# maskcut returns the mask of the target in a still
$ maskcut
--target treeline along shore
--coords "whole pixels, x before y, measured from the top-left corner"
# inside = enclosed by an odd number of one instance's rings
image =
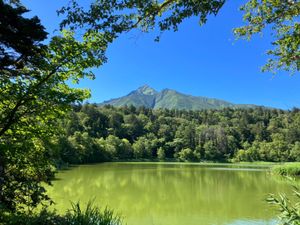
[[[62,133],[46,143],[58,166],[64,163],[76,164],[104,162],[106,161],[151,160],[195,161],[193,162],[208,161],[228,162],[237,161],[252,161],[291,162],[300,160],[300,109],[295,109],[286,111],[261,107],[246,109],[234,109],[226,108],[219,110],[207,110],[195,111],[160,109],[155,110],[142,107],[138,108],[131,106],[118,108],[110,106],[98,106],[94,104],[73,105],[73,110],[66,119],[60,121],[58,126]]]

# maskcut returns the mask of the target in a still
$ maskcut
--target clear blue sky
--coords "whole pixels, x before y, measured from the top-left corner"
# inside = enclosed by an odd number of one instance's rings
[[[170,88],[190,95],[212,97],[222,99],[236,103],[246,103],[270,106],[287,109],[294,107],[300,107],[300,74],[298,73],[291,77],[288,73],[283,72],[275,75],[261,72],[260,68],[266,61],[265,51],[270,47],[270,39],[268,35],[255,37],[251,42],[241,40],[235,41],[232,32],[232,28],[242,25],[242,15],[238,8],[244,1],[229,0],[222,9],[217,17],[211,16],[205,26],[199,27],[197,17],[186,21],[181,26],[178,32],[168,32],[164,33],[159,43],[153,41],[156,33],[145,34],[138,32],[131,33],[124,35],[115,41],[109,48],[107,54],[109,60],[107,64],[95,70],[96,80],[83,80],[79,86],[91,89],[92,97],[89,102],[99,102],[124,95],[142,85],[147,84],[158,90]],[[32,10],[31,14],[38,15],[51,36],[61,20],[56,16],[56,9],[68,1],[56,0],[49,1],[33,0],[24,0],[23,3]]]

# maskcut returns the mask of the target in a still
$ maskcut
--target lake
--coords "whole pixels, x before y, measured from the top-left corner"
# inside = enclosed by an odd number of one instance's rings
[[[268,205],[265,200],[269,193],[292,192],[289,184],[269,174],[267,168],[252,166],[234,166],[226,164],[195,164],[173,163],[105,163],[101,164],[79,166],[58,173],[52,187],[48,187],[48,193],[56,203],[55,208],[61,212],[69,208],[71,201],[85,203],[93,198],[96,205],[103,207],[107,206],[123,217],[124,224],[133,225],[248,225],[275,224],[276,210]]]

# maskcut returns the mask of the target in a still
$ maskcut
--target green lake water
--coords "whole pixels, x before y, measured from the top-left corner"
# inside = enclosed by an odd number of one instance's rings
[[[48,193],[56,203],[55,208],[59,211],[63,212],[70,207],[70,201],[85,203],[92,198],[96,204],[102,207],[107,206],[122,216],[124,224],[133,225],[250,225],[276,224],[274,219],[277,212],[264,201],[269,193],[291,192],[290,185],[271,176],[265,167],[238,167],[219,164],[213,165],[185,164],[159,163],[105,163],[103,164],[79,166],[56,174],[58,179],[53,182],[53,186],[48,188]]]

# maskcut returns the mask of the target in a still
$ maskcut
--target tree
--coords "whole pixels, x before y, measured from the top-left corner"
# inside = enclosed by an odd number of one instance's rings
[[[127,136],[124,137],[132,142],[135,141],[138,137],[142,135],[144,132],[142,121],[134,114],[129,114],[124,117],[125,124],[124,125],[122,128],[125,130],[126,130]]]
[[[112,112],[109,116],[109,125],[111,129],[112,130],[110,132],[114,135],[121,137],[125,137],[124,132],[122,128],[122,123],[124,122],[123,115],[117,112]]]
[[[180,161],[195,161],[196,157],[193,151],[194,150],[192,150],[189,148],[184,148],[186,149],[182,149],[179,153],[178,155],[180,156],[178,157]]]
[[[138,0],[120,1],[122,0],[105,1],[97,0],[93,1],[89,8],[86,10],[78,4],[76,0],[71,0],[68,6],[62,8],[59,12],[59,14],[65,14],[66,18],[61,22],[61,27],[68,27],[72,30],[82,28],[99,32],[109,33],[112,38],[116,38],[122,33],[135,28],[139,28],[144,31],[150,31],[157,27],[159,28],[161,32],[172,29],[176,31],[178,29],[178,25],[185,19],[194,16],[199,16],[199,20],[200,24],[205,24],[208,15],[212,14],[216,15],[226,0],[195,1],[191,0],[180,1],[174,0],[155,1],[149,0]]]
[[[84,104],[81,110],[81,111],[84,115],[82,121],[83,126],[85,131],[89,133],[89,135],[95,138],[106,137],[107,135],[107,131],[106,127],[108,126],[108,118],[103,114],[99,111],[96,105]]]
[[[123,159],[129,159],[133,157],[133,151],[132,146],[128,140],[124,138],[123,138],[121,143],[119,147],[118,154],[118,158]]]
[[[259,158],[259,152],[258,154],[260,147],[259,142],[255,141],[251,144],[250,144],[247,142],[243,143],[243,149],[238,150],[236,154],[234,159],[238,161],[247,161],[247,162],[263,160]]]
[[[275,40],[271,43],[275,48],[266,53],[271,56],[267,64],[263,68],[264,71],[275,71],[279,69],[283,69],[292,72],[300,71],[300,25],[299,21],[300,9],[300,2],[296,0],[283,0],[279,1],[275,0],[250,0],[240,9],[244,11],[244,19],[247,24],[234,30],[237,37],[241,37],[249,39],[255,34],[263,32],[269,25],[272,31],[273,30],[272,34]]]
[[[290,152],[290,158],[293,162],[294,161],[300,162],[300,142],[296,142],[294,146],[292,148]]]
[[[39,44],[46,37],[44,29],[37,18],[27,20],[22,14],[27,10],[23,7],[9,5],[1,1],[5,15],[10,19],[3,24],[8,23],[12,25],[12,32],[19,32],[18,28],[14,28],[13,22],[17,21],[18,26],[32,23],[36,29],[34,32],[27,31],[14,36],[14,41],[8,42],[1,31],[0,40],[1,51],[0,86],[0,170],[0,206],[10,210],[17,210],[18,207],[27,206],[35,207],[40,202],[48,199],[41,183],[45,182],[49,183],[53,176],[52,161],[44,144],[54,134],[58,132],[57,126],[57,120],[65,115],[67,111],[71,109],[71,104],[82,100],[89,96],[88,91],[69,87],[67,81],[77,82],[84,77],[93,78],[93,74],[86,69],[102,65],[106,60],[105,56],[106,46],[111,40],[101,33],[86,33],[80,41],[75,39],[73,32],[63,31],[61,35],[52,37],[48,46]],[[17,61],[22,60],[22,66],[15,65]],[[24,36],[28,39],[28,42],[23,40]],[[37,36],[31,34],[41,34]]]
[[[162,161],[165,160],[166,156],[165,154],[165,150],[161,147],[160,147],[157,152],[157,158]]]
[[[94,0],[88,9],[81,7],[75,0],[71,0],[70,4],[58,11],[67,17],[61,22],[61,27],[68,27],[72,30],[81,29],[85,29],[91,31],[103,32],[109,34],[112,39],[116,38],[122,33],[137,28],[145,32],[158,28],[161,33],[167,30],[178,31],[178,26],[183,20],[194,16],[198,16],[201,25],[207,21],[207,16],[211,14],[216,15],[224,4],[226,0],[210,0],[206,1],[182,0],[166,0],[162,1],[136,0],[121,1],[121,0],[108,1]],[[293,72],[300,70],[300,53],[299,49],[300,43],[300,24],[298,20],[300,13],[300,2],[293,0],[249,0],[241,9],[244,13],[244,19],[246,25],[233,30],[237,38],[245,38],[250,39],[255,33],[262,33],[269,25],[274,32],[274,40],[271,44],[276,48],[267,52],[270,57],[268,63],[264,66],[263,71],[275,71],[281,69]],[[158,35],[156,40],[160,40]]]
[[[5,69],[11,71],[17,68],[22,68],[25,64],[29,62],[34,63],[33,56],[40,53],[44,45],[40,43],[48,36],[43,27],[40,23],[38,17],[29,18],[25,18],[21,15],[29,11],[25,7],[18,5],[14,7],[8,4],[5,4],[4,0],[0,0],[0,12],[1,16],[0,21],[0,29],[1,33],[0,38],[0,70]],[[9,73],[5,74],[7,75],[13,76],[18,74]],[[1,76],[5,76],[2,73]]]
[[[147,158],[151,158],[152,156],[152,147],[150,142],[147,138],[142,136],[143,137],[138,138],[136,142],[134,143],[132,147],[133,147],[133,152],[134,156],[136,159]]]
[[[194,150],[195,146],[195,131],[194,124],[187,123],[189,124],[183,124],[177,128],[175,137],[180,138],[182,139],[184,146],[193,148]]]
[[[218,149],[214,144],[213,141],[209,140],[207,141],[206,141],[203,147],[204,149],[205,154],[205,158],[209,160],[215,160],[220,158],[220,153]]]
[[[127,159],[132,157],[133,153],[132,147],[130,143],[127,139],[121,139],[113,135],[109,135],[105,140],[105,145],[106,151],[110,153],[111,157],[111,158],[118,159]]]

